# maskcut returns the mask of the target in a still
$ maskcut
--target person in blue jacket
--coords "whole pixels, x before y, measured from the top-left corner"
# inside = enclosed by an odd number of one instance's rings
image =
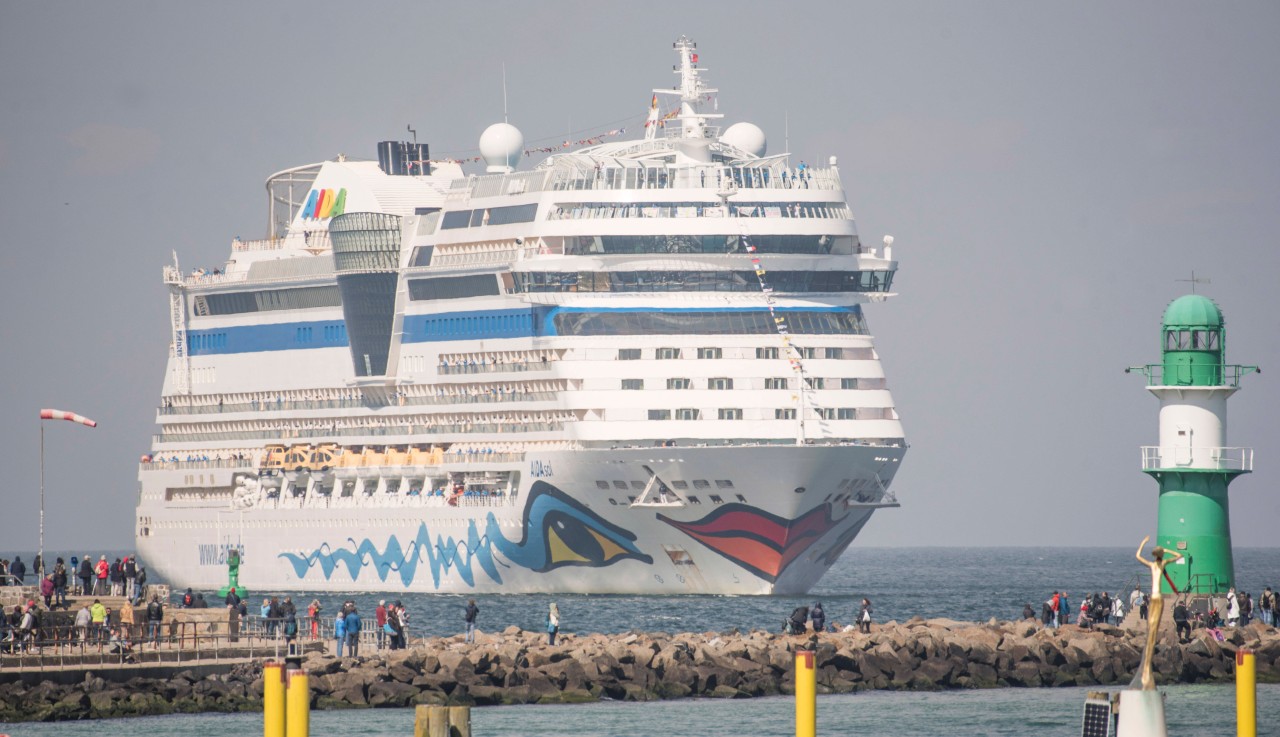
[[[341,609],[336,615],[335,622],[336,654],[338,658],[343,658],[343,651],[347,636],[344,613]]]
[[[349,656],[354,657],[358,657],[359,642],[359,638],[362,626],[361,618],[358,615],[356,607],[352,605],[346,615],[345,620],[345,626]]]

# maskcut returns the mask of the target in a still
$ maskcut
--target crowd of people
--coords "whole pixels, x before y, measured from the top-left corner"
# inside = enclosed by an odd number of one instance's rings
[[[1180,639],[1184,636],[1189,639],[1192,628],[1206,628],[1217,638],[1222,637],[1216,631],[1222,627],[1246,626],[1255,619],[1272,628],[1280,621],[1280,598],[1269,585],[1256,600],[1251,593],[1232,588],[1223,596],[1194,596],[1186,594],[1176,594],[1172,614]],[[1076,625],[1085,628],[1098,624],[1120,625],[1126,617],[1125,599],[1104,591],[1100,594],[1090,593],[1083,598],[1077,613]],[[1042,604],[1039,619],[1045,627],[1054,628],[1071,623],[1072,612],[1067,591],[1056,591]],[[1141,621],[1147,621],[1150,596],[1135,587],[1127,598],[1129,612],[1137,612]],[[1034,610],[1028,602],[1023,609],[1023,619],[1038,619]]]
[[[68,561],[58,556],[51,569],[47,570],[40,556],[36,555],[30,570],[18,554],[11,560],[0,560],[0,585],[11,586],[37,585],[46,608],[68,608],[67,597],[96,596],[128,597],[136,605],[142,600],[146,585],[147,575],[145,567],[138,565],[136,556],[117,557],[114,562],[108,562],[106,555],[100,555],[95,563],[91,555],[86,554],[82,559],[72,555]]]
[[[812,607],[802,605],[797,607],[783,623],[782,630],[785,635],[806,634],[811,623],[814,634],[826,631],[826,614],[821,602],[817,600]],[[838,622],[833,622],[832,631],[871,633],[873,608],[869,599],[863,597],[853,623],[841,627]]]

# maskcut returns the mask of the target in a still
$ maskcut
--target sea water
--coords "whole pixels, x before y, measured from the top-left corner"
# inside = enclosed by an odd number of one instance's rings
[[[995,735],[1026,737],[1066,737],[1079,734],[1087,688],[1003,689],[941,692],[900,692],[878,691],[818,697],[817,709],[818,734],[864,737],[961,737]],[[788,696],[734,701],[703,699],[640,703],[605,702],[580,705],[490,707],[472,709],[472,734],[478,737],[565,736],[578,737],[783,737],[794,734],[794,703]],[[262,733],[261,713],[162,716],[104,721],[0,725],[0,732],[22,737],[165,737],[172,735],[249,735]],[[1235,733],[1235,697],[1232,685],[1194,685],[1166,687],[1166,717],[1171,737],[1221,737]],[[413,709],[363,709],[311,713],[311,734],[315,737],[410,737],[413,733]],[[1262,685],[1258,690],[1259,737],[1280,736],[1280,685]]]
[[[1149,571],[1135,560],[1136,543],[1133,548],[857,548],[847,551],[806,596],[648,596],[560,594],[498,595],[370,593],[380,583],[375,576],[366,590],[340,594],[311,592],[290,593],[301,618],[314,598],[321,602],[323,615],[331,618],[343,601],[350,599],[367,618],[380,600],[400,601],[408,608],[411,636],[445,636],[463,631],[462,613],[469,598],[477,598],[480,631],[499,631],[513,625],[532,631],[542,631],[549,603],[557,602],[561,615],[561,631],[573,633],[643,631],[696,632],[761,629],[779,632],[784,619],[797,606],[822,601],[829,622],[851,623],[863,597],[871,600],[876,622],[903,621],[916,616],[984,622],[992,617],[1003,620],[1019,618],[1028,602],[1036,613],[1055,590],[1068,592],[1073,618],[1086,593],[1121,593],[1127,611],[1128,594],[1138,581],[1149,591]],[[1280,589],[1280,548],[1239,548],[1235,550],[1235,570],[1240,587],[1258,595],[1267,584]],[[264,596],[284,594],[256,589],[250,579],[243,582],[250,594],[250,614],[258,614]],[[222,606],[215,592],[203,592],[212,607]],[[385,586],[390,592],[398,579],[391,575]]]

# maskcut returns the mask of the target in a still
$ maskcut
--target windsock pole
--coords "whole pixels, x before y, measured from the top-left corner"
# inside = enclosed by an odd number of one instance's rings
[[[36,573],[42,579],[44,575],[43,541],[44,537],[44,445],[44,420],[52,419],[67,420],[93,428],[97,426],[96,422],[81,415],[65,411],[45,408],[40,410],[40,468],[40,502],[39,525],[39,545],[38,555],[40,566]]]

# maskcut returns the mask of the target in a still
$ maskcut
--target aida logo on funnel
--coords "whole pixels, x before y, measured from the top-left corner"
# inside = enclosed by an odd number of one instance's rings
[[[346,188],[340,189],[315,189],[311,190],[301,210],[301,218],[311,220],[332,218],[342,214],[345,210]]]

